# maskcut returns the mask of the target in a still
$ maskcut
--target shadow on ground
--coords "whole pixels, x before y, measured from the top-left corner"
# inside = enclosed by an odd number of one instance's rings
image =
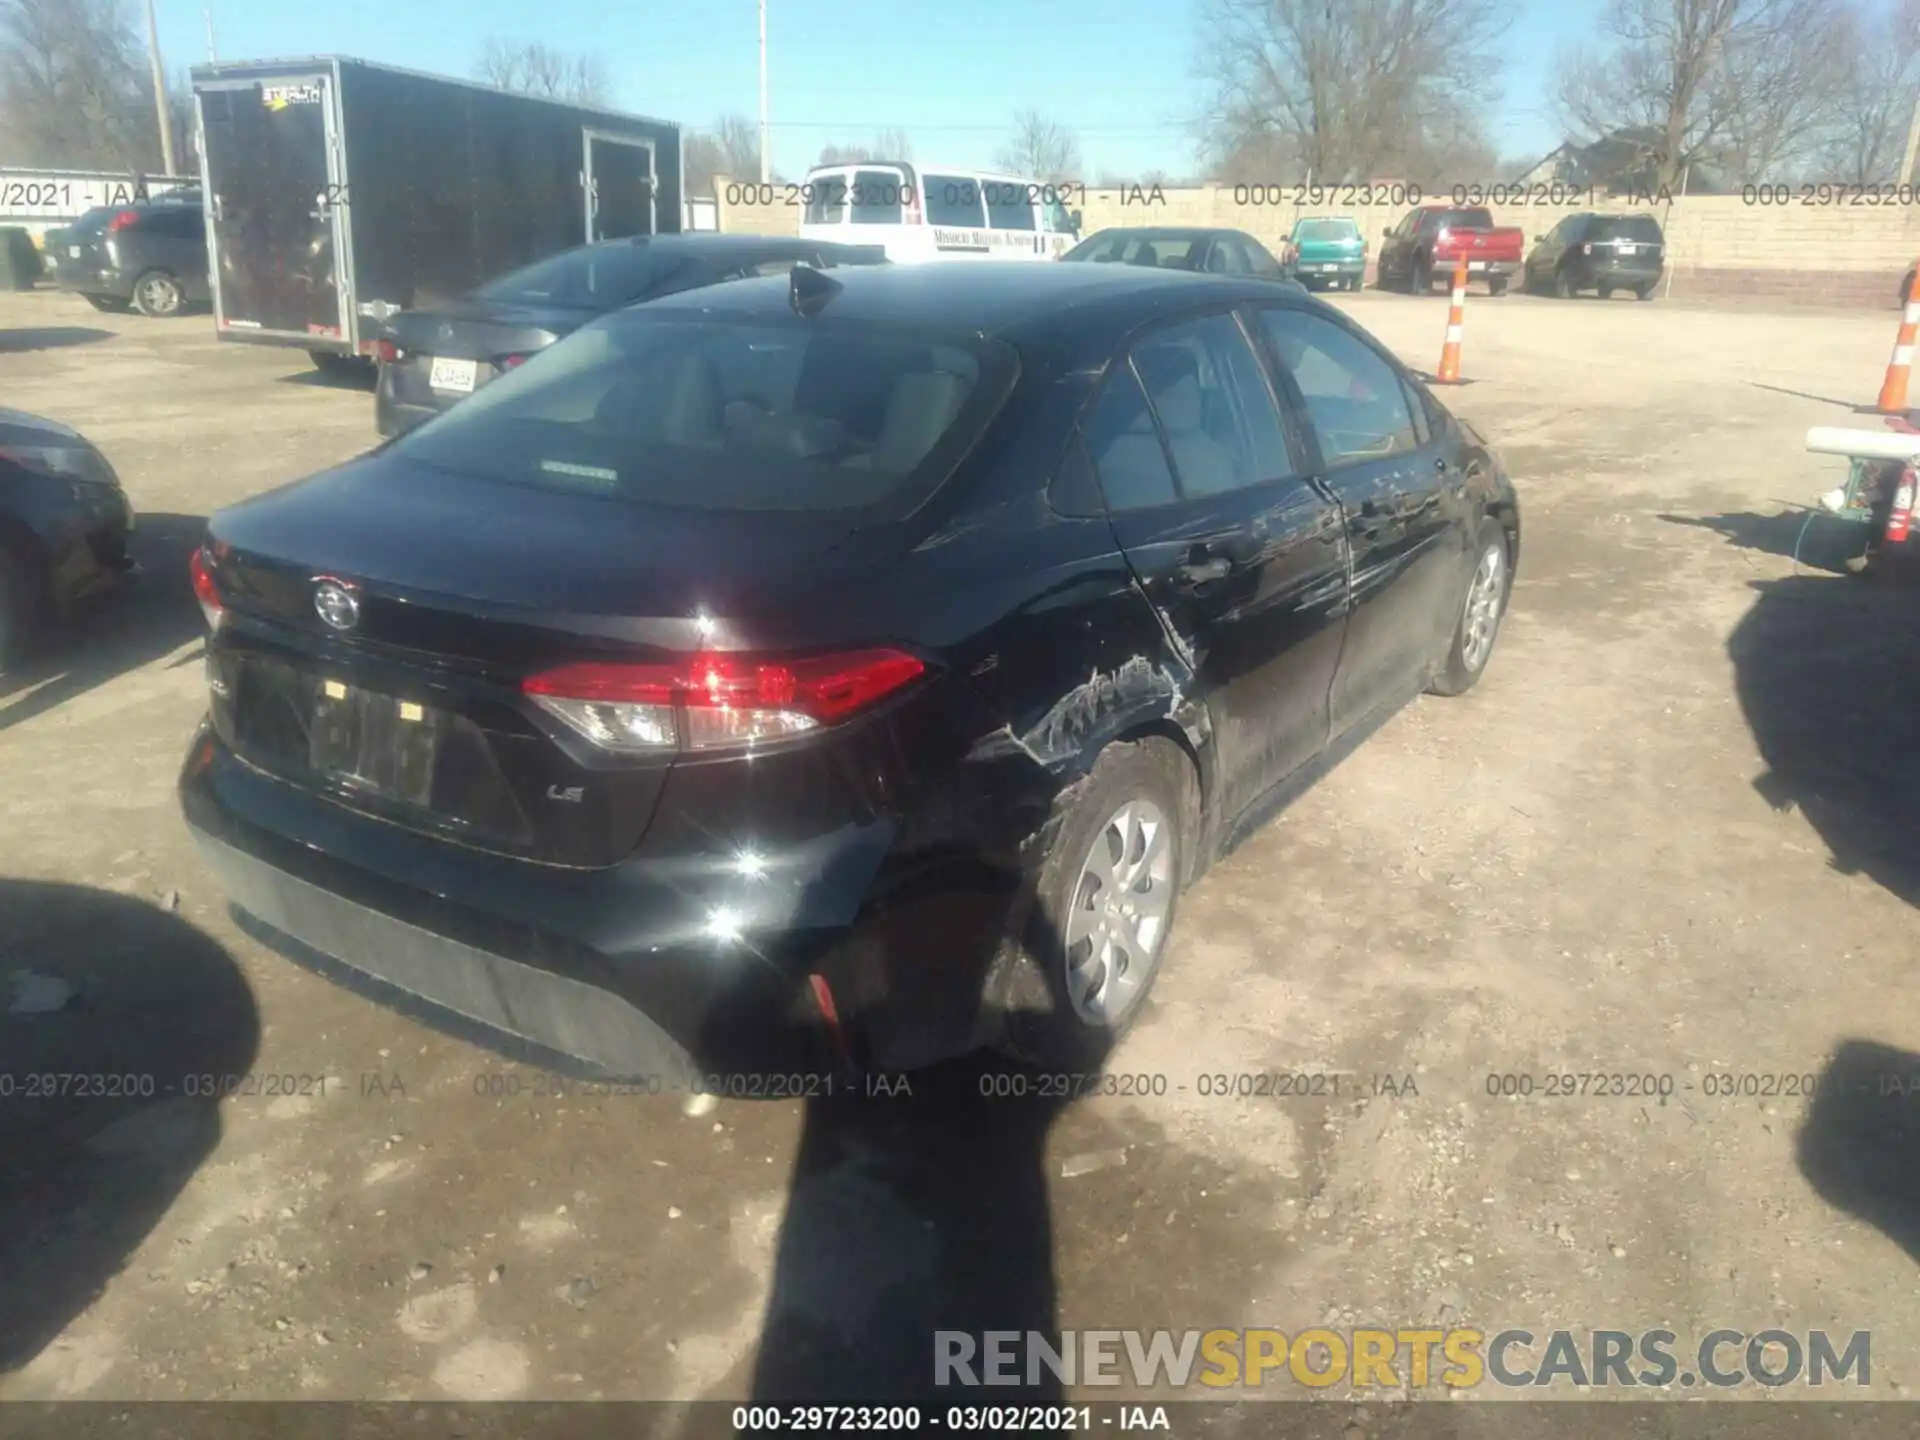
[[[1710,531],[1738,548],[1795,559],[1802,567],[1834,574],[1846,574],[1848,562],[1863,555],[1868,537],[1867,525],[1842,520],[1821,510],[1813,515],[1810,525],[1808,509],[1791,509],[1776,513],[1732,512],[1710,516],[1686,516],[1661,512],[1656,518],[1667,523]]]
[[[0,1315],[0,1375],[26,1365],[101,1293],[212,1152],[222,1133],[217,1099],[198,1078],[245,1074],[256,1055],[259,1023],[250,988],[226,951],[196,927],[155,905],[101,890],[46,882],[0,880],[0,1108]]]
[[[317,368],[295,371],[277,377],[279,383],[293,385],[372,394],[376,388],[377,372],[372,366],[361,369],[350,368],[322,370]]]
[[[993,1097],[991,1080],[1010,1071],[978,1056],[913,1075],[911,1096],[847,1095],[809,1100],[752,1385],[755,1402],[845,1402],[853,1397],[938,1404],[964,1397],[1001,1403],[1058,1404],[1061,1386],[1044,1368],[1034,1384],[971,1391],[937,1388],[935,1366],[938,1331],[964,1332],[974,1342],[985,1331],[1054,1333],[1056,1292],[1045,1154],[1047,1134],[1065,1105],[1050,1099]]]
[[[1855,1038],[1843,1043],[1822,1075],[1797,1141],[1798,1161],[1803,1174],[1821,1198],[1846,1213],[1875,1226],[1901,1246],[1913,1260],[1920,1261],[1920,1054]]]
[[[114,338],[114,332],[91,327],[64,326],[0,329],[0,353],[18,353],[76,346]]]
[[[73,622],[49,629],[29,658],[0,678],[0,731],[40,714],[188,643],[202,633],[204,623],[191,588],[187,561],[204,534],[204,517],[161,513],[140,516],[128,550],[141,569],[116,590],[101,597]]]
[[[1920,851],[1914,843],[1916,817],[1920,815],[1920,768],[1912,762],[1920,707],[1920,594],[1910,589],[1812,575],[1754,583],[1755,602],[1728,640],[1738,697],[1768,770],[1754,785],[1776,809],[1797,806],[1826,842],[1835,867],[1849,874],[1865,874],[1911,904],[1920,904]]]

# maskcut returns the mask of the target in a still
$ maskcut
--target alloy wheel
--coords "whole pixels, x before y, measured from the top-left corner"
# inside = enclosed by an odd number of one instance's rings
[[[1469,672],[1477,672],[1485,663],[1491,651],[1499,627],[1505,595],[1506,561],[1504,547],[1496,542],[1487,546],[1481,556],[1465,602],[1461,650],[1461,661]]]
[[[1153,801],[1141,798],[1122,804],[1096,832],[1071,894],[1064,939],[1067,993],[1078,1016],[1090,1024],[1112,1026],[1129,1011],[1145,990],[1164,945],[1175,893],[1175,850],[1172,821]]]

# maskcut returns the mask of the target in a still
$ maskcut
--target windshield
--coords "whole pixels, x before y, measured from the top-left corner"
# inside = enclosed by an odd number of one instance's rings
[[[588,309],[607,309],[642,297],[679,266],[648,246],[623,241],[574,249],[494,279],[476,290],[479,298],[506,303]]]
[[[1303,243],[1336,243],[1360,238],[1357,226],[1352,220],[1311,220],[1301,222],[1296,231],[1296,238]]]
[[[1003,399],[1017,367],[1006,349],[961,339],[936,340],[817,320],[728,322],[618,312],[578,332],[395,443],[392,453],[420,465],[481,479],[663,506],[716,510],[824,511],[865,508],[925,479],[933,483],[961,456]]]

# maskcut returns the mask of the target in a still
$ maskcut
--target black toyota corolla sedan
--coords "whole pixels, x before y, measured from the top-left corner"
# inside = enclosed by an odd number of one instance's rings
[[[192,568],[209,624],[210,717],[188,752],[179,786],[189,826],[253,934],[312,968],[502,1048],[633,1080],[723,1074],[732,1086],[782,1086],[780,1076],[910,1068],[982,1045],[1063,1069],[1094,1063],[1143,1008],[1186,885],[1421,690],[1457,695],[1482,675],[1503,613],[1520,540],[1516,497],[1493,451],[1361,329],[1307,294],[1265,283],[1111,265],[811,269],[694,292],[602,317],[432,422],[356,461],[214,514]]]

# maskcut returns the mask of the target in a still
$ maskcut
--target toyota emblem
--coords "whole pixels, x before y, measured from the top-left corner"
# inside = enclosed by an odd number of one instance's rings
[[[326,576],[316,576],[314,580],[315,588],[313,598],[314,609],[322,621],[333,630],[343,632],[353,629],[358,623],[360,606],[354,587],[347,582]]]

